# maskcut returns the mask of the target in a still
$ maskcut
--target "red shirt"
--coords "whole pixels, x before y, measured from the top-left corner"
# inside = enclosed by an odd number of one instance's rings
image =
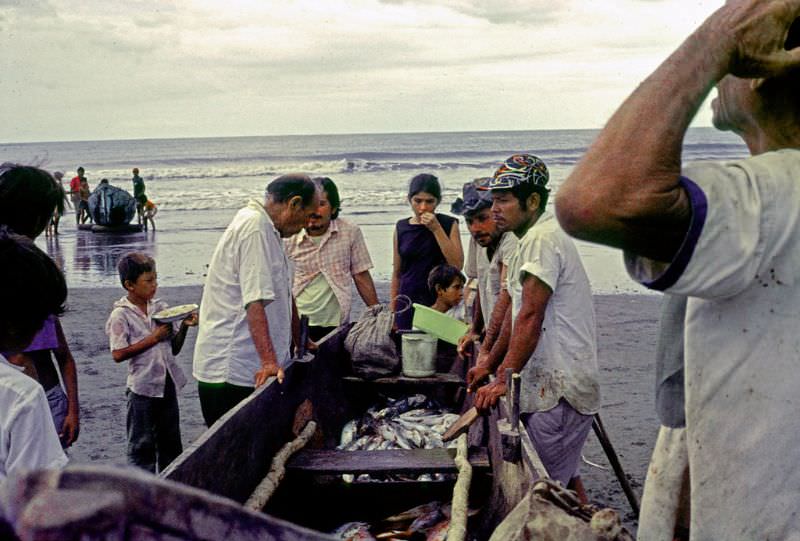
[[[70,192],[74,194],[78,194],[80,187],[80,178],[79,176],[75,176],[70,182]]]

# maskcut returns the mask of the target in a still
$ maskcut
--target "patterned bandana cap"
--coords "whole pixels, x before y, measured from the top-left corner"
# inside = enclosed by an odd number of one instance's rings
[[[546,166],[542,160],[535,156],[528,154],[515,154],[504,161],[494,174],[494,176],[490,182],[488,189],[493,190],[510,189],[523,183],[532,183],[537,186],[545,187],[549,179],[549,174]]]

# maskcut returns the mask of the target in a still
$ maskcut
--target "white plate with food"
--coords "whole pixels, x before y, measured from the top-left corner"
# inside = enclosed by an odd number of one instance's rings
[[[161,323],[170,323],[181,320],[198,310],[199,306],[196,304],[184,304],[167,308],[152,315],[152,319],[153,319]]]

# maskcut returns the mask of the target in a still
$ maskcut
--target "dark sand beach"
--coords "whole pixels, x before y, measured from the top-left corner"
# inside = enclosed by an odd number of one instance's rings
[[[595,309],[597,314],[603,407],[601,414],[611,439],[635,489],[640,493],[658,426],[653,404],[653,365],[660,299],[657,295],[595,295]],[[110,356],[104,324],[114,301],[125,294],[121,288],[74,288],[70,290],[67,311],[62,320],[78,368],[81,406],[81,435],[69,452],[71,461],[81,463],[125,464],[125,390],[126,368],[124,364],[115,364]],[[191,376],[192,356],[196,331],[190,330],[183,350],[178,358],[190,381],[179,395],[181,411],[181,428],[184,446],[196,439],[204,430],[195,383]],[[630,509],[612,471],[582,464],[582,473],[590,498],[595,502],[611,506],[629,515]],[[200,301],[201,286],[161,287],[157,295],[172,305]],[[586,460],[608,467],[608,462],[593,433],[584,451]],[[377,283],[380,299],[388,297],[388,282]],[[626,523],[633,525],[628,515]]]

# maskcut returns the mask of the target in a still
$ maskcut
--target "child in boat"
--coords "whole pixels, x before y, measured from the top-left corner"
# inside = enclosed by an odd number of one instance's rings
[[[436,299],[431,308],[459,320],[464,321],[463,291],[466,281],[465,277],[458,268],[447,264],[442,264],[433,268],[428,275],[428,287]],[[438,340],[437,351],[436,371],[442,373],[447,372],[460,373],[465,372],[462,359],[458,359],[456,363],[452,362],[456,357],[456,346],[442,340]]]
[[[177,329],[171,324],[159,324],[151,318],[153,314],[166,308],[168,304],[154,298],[157,287],[155,260],[145,254],[133,252],[122,256],[118,263],[119,278],[127,294],[115,303],[106,325],[112,356],[115,362],[129,361],[127,383],[127,416],[128,462],[152,472],[161,471],[182,452],[176,391],[185,385],[186,379],[174,356],[181,350],[188,327],[197,325],[197,314],[191,314],[182,321]]]
[[[150,223],[152,228],[155,232],[155,227],[154,218],[158,211],[157,207],[152,201],[148,199],[145,203],[143,207],[143,219],[144,229],[147,230],[148,228],[148,219]]]
[[[433,268],[428,276],[428,286],[430,290],[435,296],[436,299],[431,308],[461,321],[465,321],[464,307],[462,302],[463,298],[463,291],[466,279],[459,269],[453,266],[446,264],[442,264]]]

